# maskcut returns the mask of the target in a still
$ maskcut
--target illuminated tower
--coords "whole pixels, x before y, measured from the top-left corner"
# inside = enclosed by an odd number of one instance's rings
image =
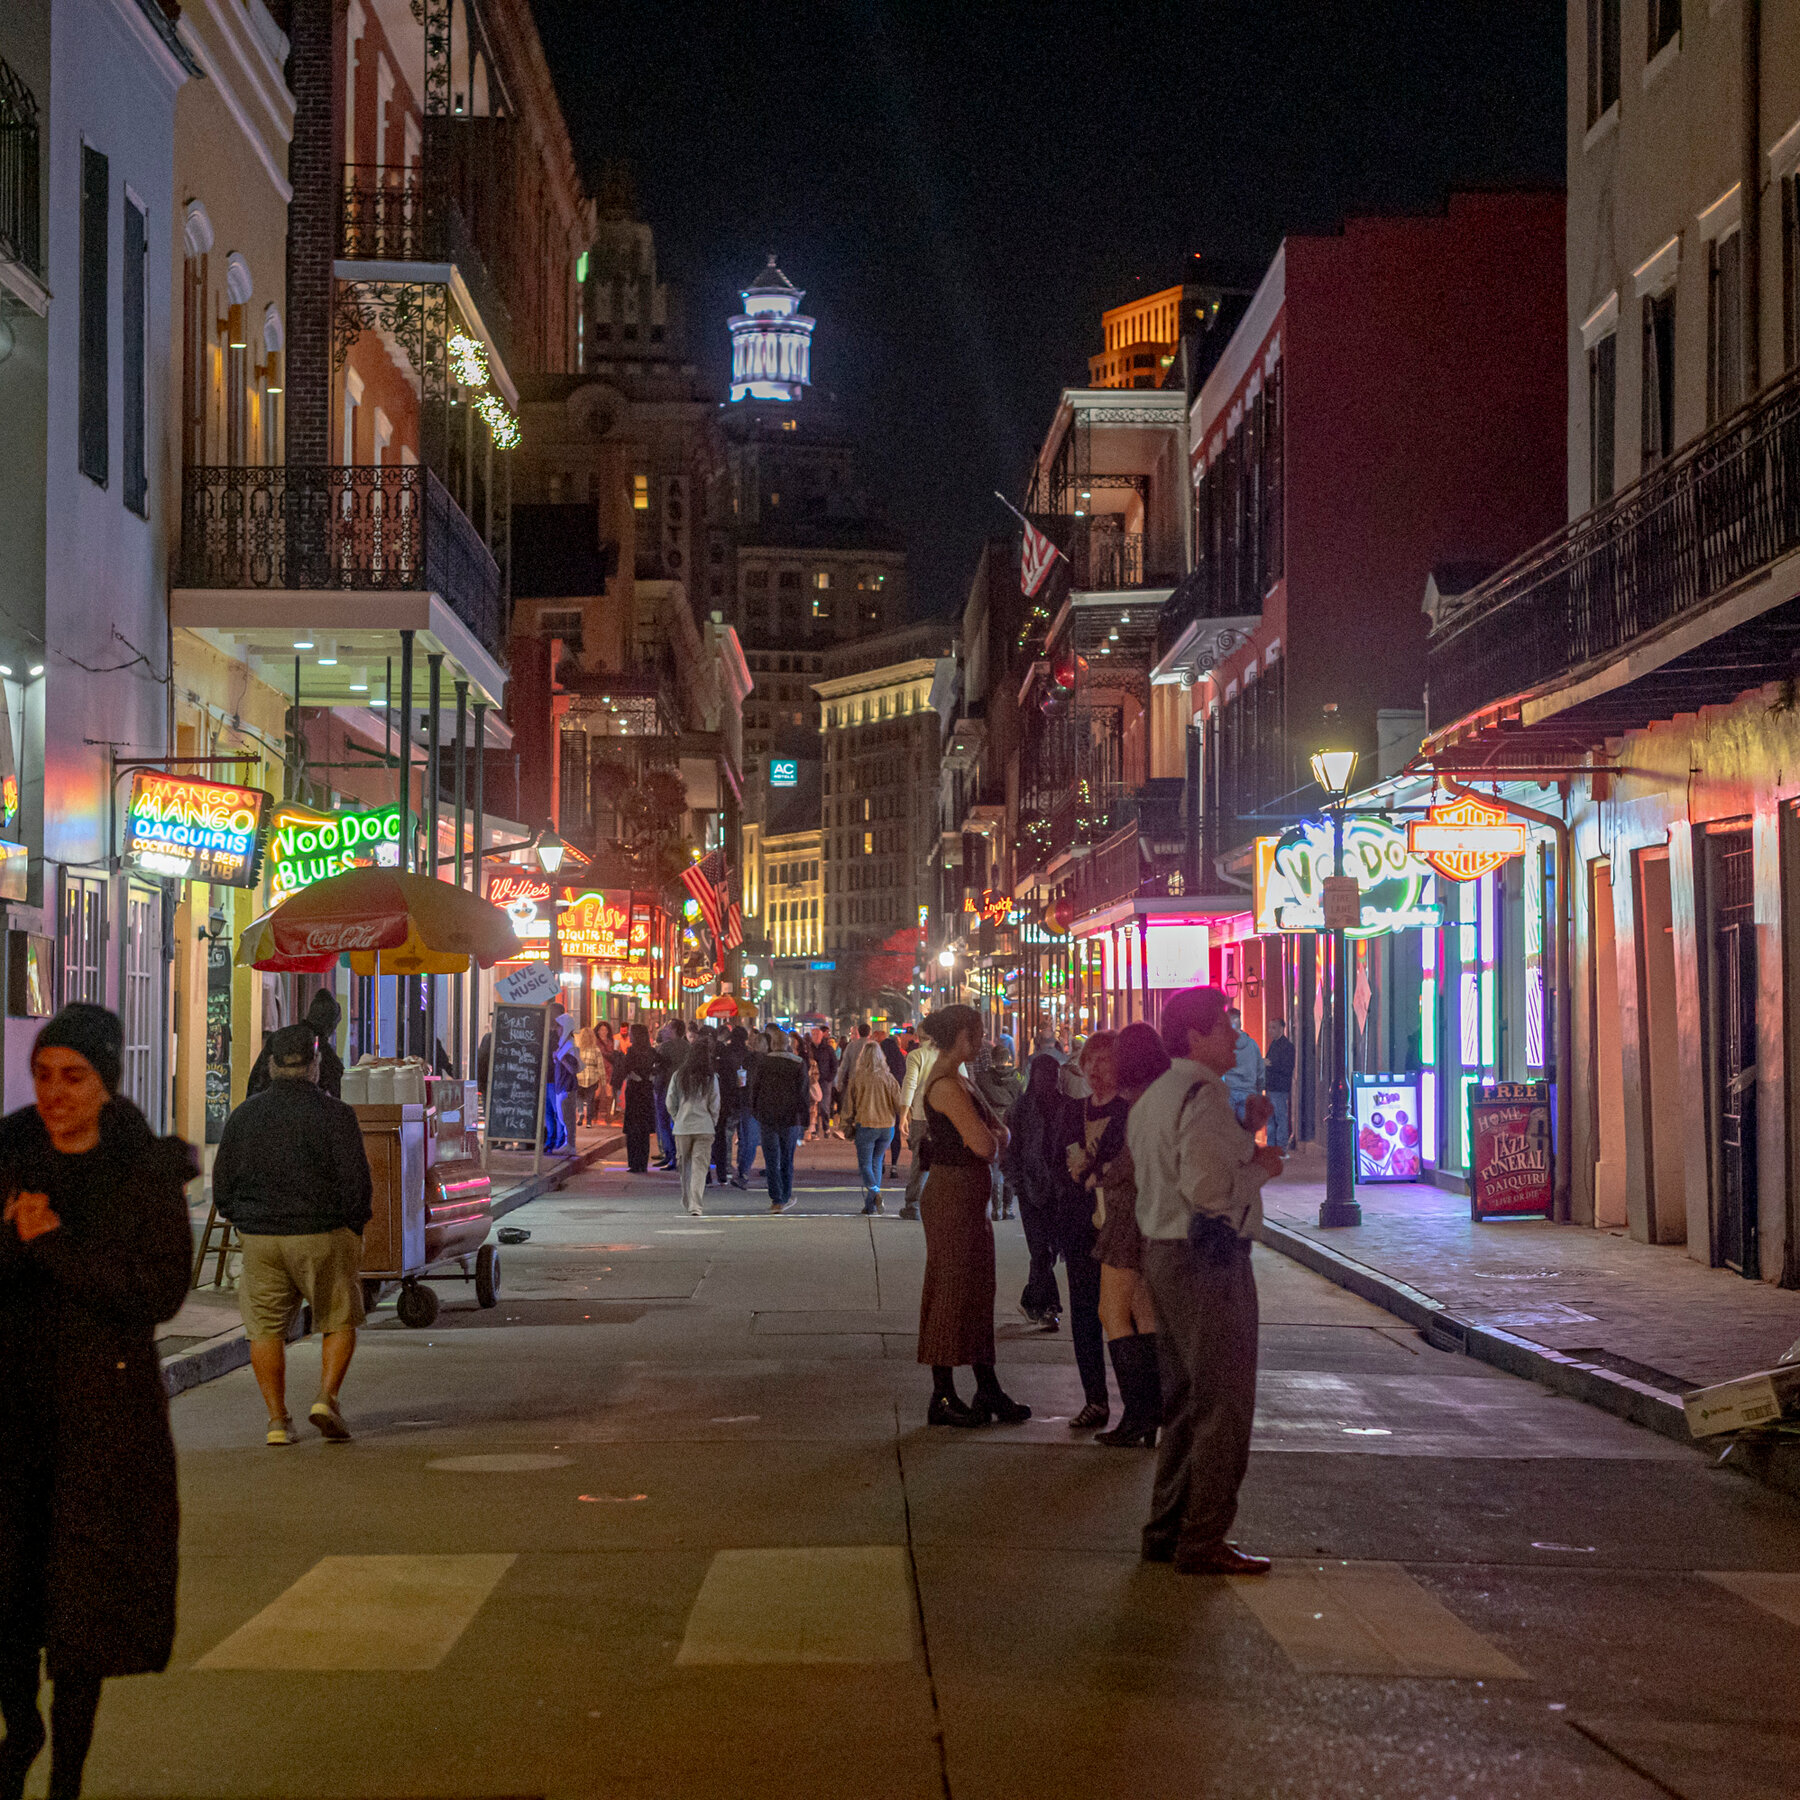
[[[803,295],[778,268],[773,253],[757,281],[741,292],[745,310],[727,321],[732,341],[732,380],[729,400],[797,401],[810,382],[810,345],[815,319],[797,312]]]

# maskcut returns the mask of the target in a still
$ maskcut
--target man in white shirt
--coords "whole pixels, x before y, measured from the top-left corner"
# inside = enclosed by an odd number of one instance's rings
[[[913,1160],[899,1217],[914,1220],[920,1219],[919,1201],[927,1173],[918,1155],[926,1132],[924,1097],[938,1054],[937,1046],[928,1038],[921,1036],[906,1058],[901,1087],[899,1131],[912,1146]]]
[[[1164,1008],[1160,1029],[1173,1066],[1143,1093],[1128,1117],[1127,1140],[1136,1174],[1138,1222],[1145,1238],[1142,1272],[1156,1309],[1164,1415],[1150,1519],[1142,1533],[1145,1560],[1173,1562],[1183,1574],[1254,1574],[1268,1572],[1269,1559],[1246,1554],[1226,1540],[1247,1464],[1254,1412],[1259,1319],[1249,1246],[1262,1217],[1260,1187],[1283,1167],[1280,1154],[1253,1141],[1270,1110],[1266,1095],[1250,1095],[1241,1124],[1221,1077],[1234,1066],[1238,1048],[1222,991],[1197,987],[1173,995]]]

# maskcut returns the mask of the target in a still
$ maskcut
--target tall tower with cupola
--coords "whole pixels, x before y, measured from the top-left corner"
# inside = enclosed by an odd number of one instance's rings
[[[745,311],[728,319],[732,348],[731,403],[748,400],[794,402],[810,384],[810,349],[815,320],[797,310],[805,295],[784,276],[771,252],[767,265],[755,282],[741,292]]]

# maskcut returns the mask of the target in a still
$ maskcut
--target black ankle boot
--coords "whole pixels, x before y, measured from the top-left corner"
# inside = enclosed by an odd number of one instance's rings
[[[1023,1422],[1032,1416],[1028,1405],[1014,1401],[1000,1388],[993,1367],[988,1365],[976,1368],[977,1390],[970,1409],[984,1423],[991,1421],[1010,1424]]]
[[[34,1704],[8,1706],[6,1716],[6,1735],[0,1742],[0,1800],[21,1800],[29,1771],[46,1743],[47,1733],[40,1714]]]
[[[1136,1334],[1111,1340],[1108,1346],[1124,1405],[1124,1415],[1116,1429],[1098,1433],[1093,1441],[1110,1448],[1154,1448],[1161,1419],[1161,1388],[1155,1334]]]

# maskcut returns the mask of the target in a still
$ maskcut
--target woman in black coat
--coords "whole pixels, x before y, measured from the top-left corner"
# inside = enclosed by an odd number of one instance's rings
[[[184,1188],[196,1171],[192,1150],[178,1139],[157,1139],[134,1105],[114,1096],[123,1060],[121,1023],[103,1008],[77,1003],[64,1008],[38,1035],[31,1058],[37,1102],[0,1123],[0,1447],[0,1717],[0,1800],[17,1800],[46,1735],[37,1705],[41,1652],[53,1684],[51,1800],[77,1796],[104,1678],[166,1668],[174,1635],[179,1520],[175,1460],[153,1329],[178,1311],[187,1293],[192,1245]]]
[[[615,1075],[615,1089],[624,1093],[623,1122],[630,1173],[646,1173],[649,1166],[649,1143],[656,1124],[655,1091],[658,1065],[645,1023],[637,1022],[630,1027],[630,1047],[619,1059]]]

